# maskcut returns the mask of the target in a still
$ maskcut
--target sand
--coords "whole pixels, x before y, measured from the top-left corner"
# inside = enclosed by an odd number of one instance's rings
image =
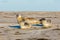
[[[60,12],[42,12],[36,11],[38,12],[0,12],[0,40],[60,40]],[[51,28],[47,29],[27,29],[25,30],[13,28],[12,28],[8,26],[18,25],[16,18],[16,14],[20,14],[25,17],[32,17],[38,19],[44,18],[49,19],[53,22],[52,23],[53,27],[50,29]],[[55,27],[56,27],[56,28],[55,29]]]

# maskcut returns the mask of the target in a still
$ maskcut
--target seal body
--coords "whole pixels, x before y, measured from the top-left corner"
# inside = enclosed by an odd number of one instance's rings
[[[41,27],[46,27],[47,28],[51,26],[51,25],[45,18],[41,18],[40,20],[35,19],[35,18],[23,17],[20,15],[17,16],[17,20],[18,24],[22,27],[20,28],[23,29],[31,28],[33,24],[42,24],[43,26]]]

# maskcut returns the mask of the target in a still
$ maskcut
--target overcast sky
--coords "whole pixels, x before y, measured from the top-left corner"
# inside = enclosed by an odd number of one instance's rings
[[[60,0],[0,0],[0,11],[60,11]]]

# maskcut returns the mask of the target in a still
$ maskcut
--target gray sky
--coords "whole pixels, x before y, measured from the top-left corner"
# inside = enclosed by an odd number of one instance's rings
[[[60,0],[0,0],[0,11],[60,11]]]

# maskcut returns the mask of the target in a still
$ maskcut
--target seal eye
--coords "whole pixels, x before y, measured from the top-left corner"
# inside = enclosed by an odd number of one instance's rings
[[[44,18],[42,18],[38,21],[47,20]]]
[[[29,25],[29,24],[25,22],[24,25]]]
[[[45,18],[41,18],[40,20],[39,18],[40,24],[43,24],[42,21],[47,20]]]

